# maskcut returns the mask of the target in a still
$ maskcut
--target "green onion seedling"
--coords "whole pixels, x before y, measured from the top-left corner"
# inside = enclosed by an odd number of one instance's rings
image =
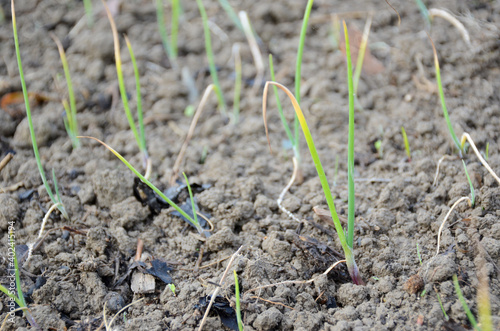
[[[197,212],[195,204],[194,197],[192,193],[191,187],[189,183],[188,179],[185,173],[183,173],[188,190],[189,195],[191,203],[193,216],[193,224],[197,229],[200,233],[203,233],[204,230],[203,230],[198,221],[197,216]]]
[[[441,80],[439,61],[437,53],[433,40],[429,36],[432,46],[434,55],[434,59],[436,79],[438,87],[441,104],[444,116],[451,136],[459,152],[460,157],[463,157],[464,152],[459,140],[456,135],[450,120],[447,109]]]
[[[222,115],[226,115],[226,104],[219,81],[211,42],[211,37],[209,28],[208,23],[208,17],[204,6],[202,0],[196,0],[202,19],[204,31],[205,42],[206,54],[208,59],[210,72],[213,82],[216,87],[216,93],[218,101],[220,111]]]
[[[131,60],[133,65],[136,84],[137,96],[137,106],[139,130],[138,131],[132,114],[129,105],[123,74],[119,39],[117,29],[113,18],[106,3],[103,3],[110,23],[114,42],[114,48],[116,68],[117,75],[121,97],[124,109],[130,128],[132,131],[139,148],[143,156],[143,164],[145,171],[145,177],[149,178],[151,171],[151,161],[148,154],[146,146],[145,132],[144,128],[140,87],[139,74],[132,47],[127,37],[125,36],[126,43],[131,56]]]
[[[428,36],[432,45],[434,55],[434,59],[436,72],[436,78],[440,97],[444,115],[451,135],[454,142],[459,152],[459,156],[463,158],[465,151],[465,145],[467,141],[474,151],[474,152],[480,161],[483,165],[494,178],[500,185],[500,179],[488,164],[479,151],[476,146],[471,137],[468,133],[464,132],[462,135],[461,140],[459,141],[453,130],[448,114],[445,102],[443,89],[442,86],[440,74],[439,63],[435,46],[432,40],[428,34]]]
[[[354,284],[365,284],[362,280],[354,258],[352,246],[349,245],[343,228],[336,211],[332,194],[323,168],[308,126],[302,111],[294,95],[284,86],[275,82],[268,81],[265,85],[263,99],[263,112],[265,117],[266,110],[267,96],[269,85],[273,85],[278,87],[285,92],[291,101],[305,137],[309,150],[317,171],[323,190],[338,236],[346,257],[346,263],[351,277]],[[348,223],[348,231],[349,233],[349,228],[355,225]],[[266,126],[266,136],[267,134],[267,124]]]
[[[439,303],[445,319],[447,322],[449,319],[449,318],[443,305],[442,302],[441,298],[437,290],[435,288],[435,290],[437,297]]]
[[[407,135],[405,130],[403,126],[401,128],[401,132],[403,137],[405,148],[409,163],[410,161],[411,163],[411,155],[410,146],[409,144]]]
[[[76,138],[85,138],[92,139],[98,142],[105,147],[111,152],[123,163],[143,182],[147,185],[166,202],[171,206],[197,228],[198,232],[206,237],[210,236],[209,232],[201,227],[197,221],[196,221],[184,211],[176,204],[167,197],[165,196],[166,195],[147,179],[137,170],[121,155],[115,150],[111,147],[97,138],[86,136],[79,136]],[[193,216],[196,218],[196,212]]]
[[[293,135],[287,122],[285,117],[281,103],[279,98],[278,91],[277,87],[273,85],[273,89],[275,97],[278,110],[282,124],[285,130],[287,136],[292,146],[295,158],[298,160],[299,154],[298,145],[295,140],[295,136]],[[269,54],[269,66],[271,78],[272,81],[276,81],[275,76],[273,58],[272,54]]]
[[[74,148],[80,148],[80,141],[75,137],[79,135],[78,130],[78,126],[76,112],[76,102],[70,74],[66,56],[64,49],[59,39],[53,33],[49,33],[57,46],[63,67],[64,72],[67,84],[69,100],[69,110],[66,100],[63,101],[63,107],[65,108],[67,121],[65,124],[68,134],[69,135]]]
[[[296,61],[295,84],[295,97],[297,98],[297,102],[300,106],[301,96],[300,92],[301,82],[301,71],[303,54],[308,23],[312,8],[314,0],[308,0],[304,14],[303,21],[301,29]],[[301,159],[300,160],[299,141],[300,141],[299,134],[299,121],[297,115],[294,118],[294,134],[295,136],[293,142],[295,143],[294,150],[296,150],[296,157],[299,164]]]
[[[471,195],[471,202],[473,208],[475,204],[475,193],[473,185],[467,170],[467,167],[463,159],[462,161],[466,175],[470,187]]]
[[[431,20],[428,9],[427,8],[423,2],[422,0],[415,0],[418,7],[422,15],[426,22],[428,27],[430,27],[431,23]]]
[[[25,105],[29,128],[33,149],[38,168],[42,181],[47,192],[53,204],[58,204],[58,209],[64,217],[64,218],[69,219],[68,215],[61,200],[60,200],[54,195],[46,178],[44,170],[41,161],[36,140],[32,119],[30,107],[29,102],[29,98],[27,90],[23,71],[21,58],[20,54],[19,41],[17,31],[16,18],[14,6],[14,1],[12,0],[11,4],[12,20],[14,38],[16,55],[20,77]],[[55,186],[58,183],[54,183]],[[57,186],[56,189],[57,192]]]
[[[229,17],[233,23],[239,30],[244,31],[243,26],[238,16],[235,11],[232,7],[227,0],[218,0],[220,4]]]
[[[367,19],[364,29],[361,42],[359,46],[358,56],[353,79],[354,89],[354,93],[356,97],[357,95],[358,86],[364,61],[364,59],[367,47],[369,34],[372,22],[372,15],[370,14]]]
[[[176,55],[174,51],[170,41],[169,41],[166,27],[164,10],[163,9],[163,0],[156,0],[156,11],[158,28],[162,41],[163,46],[172,65],[174,68],[176,65]],[[179,10],[173,10],[172,15],[179,15]],[[177,20],[178,23],[178,18],[171,21]]]
[[[239,331],[243,331],[244,328],[243,325],[241,314],[240,295],[238,277],[236,271],[237,270],[233,270],[235,283],[235,296],[236,306],[235,308],[238,326]]]
[[[470,310],[464,297],[459,284],[458,279],[456,274],[454,274],[453,277],[453,281],[456,293],[469,320],[471,324],[475,330],[481,330],[481,328],[479,328],[478,324],[474,316]]]
[[[364,284],[355,261],[353,251],[354,223],[354,199],[355,197],[353,173],[354,175],[354,99],[352,75],[352,66],[350,54],[349,41],[347,27],[343,21],[345,34],[348,72],[349,100],[349,117],[348,152],[348,221],[347,238],[338,216],[331,191],[311,134],[303,113],[297,100],[291,91],[287,89],[284,85],[274,82],[268,81],[265,85],[263,97],[263,116],[266,117],[267,97],[269,85],[273,85],[278,87],[286,93],[292,103],[294,109],[300,125],[304,134],[311,156],[315,165],[334,224],[341,244],[344,252],[349,273],[354,284]],[[269,139],[267,125],[265,120],[266,135],[270,145]]]
[[[92,4],[92,0],[83,0],[85,12],[86,13],[87,23],[88,27],[92,27],[94,22]]]
[[[485,150],[485,158],[487,162],[489,158],[489,142],[487,142]]]
[[[178,38],[179,22],[179,18],[181,13],[181,9],[179,0],[172,0],[171,2],[172,8],[172,12],[171,33],[170,42],[172,54],[174,59],[177,59],[178,55]]]

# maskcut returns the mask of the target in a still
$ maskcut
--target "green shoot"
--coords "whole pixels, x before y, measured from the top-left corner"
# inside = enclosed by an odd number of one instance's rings
[[[205,42],[206,54],[208,59],[210,72],[213,82],[216,87],[216,93],[219,105],[219,109],[222,114],[226,116],[226,104],[219,81],[216,68],[214,56],[212,48],[210,32],[208,24],[208,19],[205,8],[201,0],[196,0],[200,13],[203,22]]]
[[[46,178],[44,170],[41,161],[36,140],[32,119],[29,102],[29,98],[24,77],[21,58],[20,53],[18,36],[17,31],[16,19],[14,5],[14,1],[12,0],[11,4],[12,10],[12,20],[16,54],[18,66],[22,88],[25,104],[28,121],[29,129],[31,137],[33,149],[35,156],[38,168],[42,181],[47,192],[52,202],[55,204],[59,203],[58,208],[62,215],[67,219],[69,219],[68,215],[62,203],[62,201],[58,201],[54,195]]]
[[[425,289],[421,292],[420,297],[424,297],[426,293],[426,289]]]
[[[188,179],[185,173],[183,171],[183,175],[185,179],[188,190],[192,208],[193,216],[193,222],[194,220],[193,226],[194,224],[197,229],[200,229],[201,227],[199,223],[197,217],[197,213],[194,198],[192,192],[191,187],[189,183]]]
[[[383,148],[382,141],[383,140],[379,139],[374,142],[374,146],[378,154],[379,158],[382,158],[383,156]]]
[[[175,297],[176,295],[176,288],[174,284],[173,283],[169,283],[171,284],[168,284],[168,286],[174,295]]]
[[[156,10],[158,27],[164,48],[171,63],[174,67],[175,63],[176,57],[173,51],[170,41],[169,41],[166,27],[165,18],[163,7],[163,0],[156,0]],[[172,13],[175,15],[175,12]]]
[[[128,37],[125,34],[124,38],[126,42],[129,52],[134,71],[136,86],[137,112],[137,116],[139,128],[140,140],[138,143],[140,149],[143,154],[143,165],[146,170],[146,178],[148,178],[150,174],[151,170],[151,161],[148,154],[146,144],[145,130],[144,125],[143,119],[142,102],[140,82],[140,77],[138,68],[132,46]]]
[[[92,27],[94,22],[92,4],[92,0],[83,0],[85,10],[87,21],[87,23],[88,27]]]
[[[355,69],[353,81],[354,87],[354,94],[357,95],[358,86],[361,73],[362,69],[368,41],[369,34],[372,22],[372,15],[370,14],[367,19],[364,29],[361,42],[359,46],[357,61]]]
[[[464,297],[460,288],[460,286],[458,282],[458,279],[456,274],[454,274],[453,277],[453,281],[456,293],[469,320],[471,324],[475,330],[481,330],[478,325],[476,320],[474,316],[470,310]]]
[[[423,2],[422,0],[415,0],[420,11],[422,15],[427,23],[427,24],[429,28],[431,24],[431,20],[428,9],[427,8]]]
[[[486,161],[488,161],[489,155],[489,142],[487,142],[485,150],[485,157]]]
[[[76,102],[70,74],[65,52],[63,47],[59,39],[55,35],[51,33],[52,38],[57,45],[62,64],[67,84],[69,99],[69,112],[67,108],[67,103],[63,105],[66,111],[67,123],[67,130],[73,145],[73,148],[80,148],[80,143],[76,136],[78,136],[78,126],[76,112]]]
[[[352,247],[347,244],[347,240],[343,228],[336,211],[333,197],[323,168],[310,131],[303,113],[297,100],[290,90],[283,85],[275,82],[268,81],[265,85],[263,95],[263,115],[265,119],[267,104],[267,96],[270,84],[278,87],[286,93],[292,103],[294,109],[305,137],[309,150],[317,171],[326,200],[330,210],[331,216],[346,258],[346,263],[351,277],[354,284],[364,284],[363,280],[362,280],[355,262]],[[266,134],[269,143],[268,129],[265,121]],[[353,227],[354,224],[350,225],[347,225]]]
[[[445,319],[447,322],[449,319],[449,318],[446,312],[442,303],[442,302],[441,298],[439,294],[436,289],[436,293],[437,297],[439,303]]]
[[[467,167],[463,159],[462,162],[465,170],[466,176],[470,187],[471,195],[471,202],[473,208],[475,204],[475,193],[473,185],[467,170]]]
[[[181,9],[180,5],[179,0],[172,0],[171,4],[172,6],[172,11],[171,34],[171,38],[170,42],[173,59],[177,59],[178,55],[178,39],[179,21],[179,17],[181,13]]]
[[[137,170],[121,155],[115,150],[111,147],[97,138],[86,136],[79,136],[76,138],[85,138],[92,139],[98,142],[105,147],[111,152],[123,163],[143,182],[147,185],[166,202],[171,206],[197,228],[198,232],[206,237],[210,237],[210,234],[200,226],[196,219],[196,221],[184,211],[176,204],[163,194],[164,193],[155,186],[147,179]]]
[[[417,251],[417,255],[419,260],[420,265],[422,266],[423,264],[420,252],[419,245],[417,242],[416,247]]]
[[[403,137],[405,148],[409,163],[410,161],[411,163],[411,153],[410,146],[409,144],[407,135],[405,130],[403,126],[401,128],[401,132]]]
[[[303,53],[308,23],[314,0],[308,0],[304,14],[297,53],[296,65],[295,80],[295,95],[297,99],[298,104],[300,105],[301,98],[300,94],[301,80],[301,70]],[[295,137],[292,142],[295,143],[294,148],[295,155],[299,164],[300,164],[299,139],[299,121],[297,116],[295,116],[294,121],[294,129]]]
[[[266,118],[267,96],[269,85],[273,85],[278,87],[285,92],[291,101],[295,111],[296,116],[304,134],[312,158],[315,165],[336,230],[346,258],[346,263],[351,277],[354,284],[362,284],[364,283],[359,274],[359,271],[354,259],[353,250],[354,228],[354,199],[355,197],[353,173],[354,175],[354,96],[353,89],[352,68],[347,27],[343,21],[346,41],[347,65],[349,92],[349,127],[348,150],[348,194],[349,198],[348,205],[348,233],[346,237],[336,211],[333,197],[324,171],[311,134],[304,116],[301,109],[298,101],[292,93],[284,86],[275,82],[268,81],[265,86],[263,100],[263,113],[264,119]],[[265,125],[266,135],[270,145],[266,120]]]
[[[184,115],[187,117],[192,117],[194,114],[196,109],[193,105],[190,105],[186,106],[186,107],[184,111]]]
[[[235,283],[235,294],[236,308],[235,306],[237,320],[238,326],[239,331],[243,331],[244,328],[243,325],[241,314],[240,295],[238,277],[236,271],[237,270],[233,270]]]
[[[440,70],[439,62],[437,52],[434,44],[432,40],[429,35],[432,46],[434,55],[434,59],[436,78],[437,83],[442,107],[444,116],[451,136],[459,152],[461,158],[463,154],[463,147],[457,137],[452,126],[448,113],[446,105],[445,100],[443,89],[441,81]]]
[[[349,38],[347,27],[344,20],[343,24],[345,36],[347,67],[348,85],[349,95],[349,116],[348,151],[348,231],[347,244],[352,251],[353,245],[355,213],[355,201],[354,178],[353,180],[354,172],[354,92],[352,72],[352,67]],[[347,254],[346,259],[347,261]]]
[[[240,20],[238,16],[227,0],[219,0],[219,2],[222,7],[229,17],[233,22],[233,23],[239,30],[243,31],[243,27]]]
[[[234,86],[233,109],[233,121],[235,124],[239,122],[240,101],[242,82],[242,65],[240,51],[240,47],[237,43],[233,45],[233,50],[235,70],[235,82]]]
[[[298,151],[296,142],[284,115],[282,106],[279,98],[278,91],[277,87],[273,85],[273,89],[276,100],[276,102],[280,117],[287,136],[293,147],[295,157],[297,158],[298,156]],[[275,76],[272,54],[269,54],[269,66],[271,78],[272,81],[276,81]]]
[[[130,126],[140,150],[143,155],[143,161],[146,172],[146,178],[148,178],[150,173],[150,167],[148,164],[149,159],[146,147],[146,142],[145,138],[140,90],[139,75],[132,47],[129,40],[125,37],[126,42],[129,50],[134,69],[137,93],[137,109],[140,132],[138,132],[134,119],[130,109],[125,85],[123,75],[119,39],[117,29],[115,23],[108,6],[104,2],[104,6],[110,23],[113,36],[116,68],[117,75],[121,97],[124,108],[124,110]]]

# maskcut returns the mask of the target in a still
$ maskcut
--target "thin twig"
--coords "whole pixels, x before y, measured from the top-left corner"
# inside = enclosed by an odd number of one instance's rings
[[[205,313],[198,329],[198,331],[201,331],[211,308],[216,297],[220,289],[221,289],[225,279],[232,264],[237,255],[238,255],[244,246],[240,246],[240,247],[231,257],[219,283],[219,287],[218,285],[212,294],[210,302],[206,309]]]
[[[260,300],[276,305],[279,305],[288,308],[292,310],[296,310],[294,308],[289,306],[282,303],[276,302],[269,300],[264,299],[258,296],[250,296],[249,298]]]
[[[463,146],[465,142],[465,140],[467,140],[473,149],[480,161],[483,165],[494,178],[500,185],[500,178],[499,178],[481,155],[471,137],[468,133],[464,132],[461,138],[461,145]]]
[[[293,159],[293,170],[292,177],[279,196],[277,200],[277,204],[280,210],[287,215],[292,219],[297,222],[301,223],[301,220],[296,217],[293,213],[288,210],[281,204],[283,201],[284,197],[288,191],[295,181],[298,170],[298,164],[297,160],[294,156]]]
[[[46,223],[48,220],[52,212],[61,205],[60,203],[56,203],[50,207],[43,219],[37,239],[38,240],[41,238],[45,228]],[[36,244],[36,240],[35,243],[32,243],[28,244],[28,255],[26,261],[27,262],[30,258],[31,257],[34,246]]]
[[[135,256],[134,261],[139,261],[141,258],[143,250],[144,245],[144,241],[142,239],[138,238],[137,243],[136,255]]]
[[[443,155],[439,160],[438,162],[436,171],[432,185],[432,186],[436,186],[437,184],[437,180],[439,175],[440,167],[441,164],[444,160],[449,159],[454,159],[454,157],[449,155]]]
[[[472,206],[472,202],[471,202],[470,198],[466,197],[462,197],[456,201],[448,212],[443,220],[438,232],[437,248],[435,256],[437,256],[439,253],[440,241],[441,237],[441,233],[443,229],[445,224],[451,213],[458,204],[463,201],[466,200],[469,202],[469,206]]]
[[[286,284],[305,284],[314,282],[317,279],[321,276],[326,275],[338,265],[338,264],[346,262],[346,260],[341,260],[336,262],[325,271],[324,273],[317,277],[304,281],[292,281],[290,280],[277,283],[271,284],[266,285],[251,289],[245,292],[245,294],[258,290],[270,287]]]
[[[5,193],[15,191],[24,186],[24,182],[22,181],[20,182],[19,182],[10,186],[2,188],[0,188],[0,193]]]
[[[457,29],[468,46],[471,46],[470,38],[468,32],[464,26],[458,19],[448,12],[444,10],[440,9],[432,8],[428,10],[429,16],[431,19],[435,17],[440,17],[446,20],[450,23]]]
[[[0,171],[12,160],[13,156],[13,154],[9,152],[2,160],[0,163]]]
[[[173,172],[170,181],[170,185],[173,186],[178,176],[180,167],[182,162],[189,143],[194,133],[195,128],[207,101],[211,91],[215,88],[215,84],[210,84],[205,90],[204,94],[193,117],[188,133],[182,146],[172,169]]]

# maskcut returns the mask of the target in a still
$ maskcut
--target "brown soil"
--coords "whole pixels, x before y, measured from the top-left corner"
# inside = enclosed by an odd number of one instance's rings
[[[144,297],[116,319],[114,326],[121,330],[194,330],[200,324],[201,314],[194,308],[201,298],[214,292],[229,261],[217,263],[244,245],[219,293],[234,303],[233,268],[238,273],[242,294],[242,314],[246,330],[457,330],[471,327],[454,290],[452,276],[457,274],[468,304],[477,317],[478,274],[481,265],[488,279],[493,321],[500,328],[500,222],[500,191],[497,183],[471,152],[464,157],[476,191],[476,207],[460,205],[444,227],[439,255],[435,257],[438,227],[454,201],[470,192],[461,160],[457,157],[443,162],[437,185],[432,186],[438,160],[445,154],[457,155],[445,123],[435,85],[432,51],[426,31],[426,24],[414,2],[391,1],[401,16],[400,27],[395,14],[384,2],[319,0],[314,3],[302,68],[302,105],[329,179],[333,183],[335,159],[339,159],[338,178],[332,188],[340,215],[347,213],[347,88],[344,55],[331,41],[330,13],[359,12],[358,18],[348,18],[348,27],[362,31],[367,10],[375,12],[370,38],[371,53],[385,68],[384,72],[362,76],[357,97],[363,109],[356,113],[356,209],[355,256],[366,286],[351,285],[344,266],[339,266],[327,276],[320,276],[336,259],[332,250],[342,251],[336,236],[327,234],[334,228],[314,215],[312,206],[327,207],[312,161],[302,140],[302,183],[293,186],[282,204],[306,223],[303,228],[278,209],[276,200],[292,174],[291,151],[283,147],[284,134],[274,102],[270,96],[268,120],[274,154],[269,154],[261,112],[261,90],[252,96],[252,86],[244,85],[240,123],[234,124],[219,114],[213,96],[200,120],[182,166],[191,183],[208,186],[195,195],[202,213],[210,215],[215,227],[211,237],[203,243],[183,221],[165,209],[156,215],[134,197],[134,175],[103,147],[90,140],[82,140],[82,148],[73,150],[64,128],[60,99],[67,94],[59,55],[49,32],[56,34],[65,44],[77,100],[80,134],[102,139],[142,170],[142,159],[119,100],[110,26],[97,0],[93,3],[99,13],[92,28],[85,26],[83,4],[73,0],[16,1],[21,52],[28,89],[52,99],[34,106],[32,110],[38,144],[46,173],[55,170],[70,222],[54,213],[47,225],[47,230],[66,226],[78,232],[59,229],[51,232],[23,268],[23,289],[26,294],[41,274],[47,282],[33,291],[29,306],[42,329],[95,330],[101,323],[105,304],[109,318],[124,306]],[[133,44],[140,69],[148,148],[153,164],[152,181],[163,189],[168,187],[174,163],[192,119],[182,113],[191,102],[179,68],[188,68],[200,95],[211,80],[208,74],[201,19],[195,1],[184,2],[177,69],[169,65],[157,28],[155,7],[152,1],[112,1],[121,4],[115,18],[120,34],[126,33]],[[458,135],[469,132],[482,152],[489,142],[489,162],[499,174],[500,76],[499,1],[428,1],[429,8],[440,6],[457,15],[469,31],[472,45],[468,46],[454,27],[437,17],[430,32],[440,56],[443,83],[451,120]],[[0,194],[0,228],[2,252],[7,251],[7,224],[15,220],[17,245],[35,242],[43,216],[51,205],[38,173],[22,102],[17,110],[0,111],[1,156],[12,150],[16,155],[1,172],[2,189],[22,181],[22,187]],[[237,10],[246,10],[263,44],[264,59],[272,51],[280,83],[293,87],[296,50],[305,1],[230,1]],[[228,102],[233,97],[234,73],[231,49],[235,42],[241,43],[244,79],[250,84],[255,75],[253,59],[243,34],[235,27],[216,1],[203,1],[213,25],[212,36],[222,89]],[[117,287],[114,282],[125,274],[135,254],[138,239],[144,240],[144,254],[169,262],[176,294],[157,277],[152,294],[133,293],[129,276]],[[1,24],[0,96],[20,89],[8,1],[0,2],[6,19]],[[122,39],[123,68],[134,110],[135,86],[130,58]],[[255,287],[291,280],[307,280],[318,277],[312,284],[285,284],[247,293]],[[407,162],[400,126],[406,129],[412,151],[412,162]],[[210,314],[204,330],[224,330],[219,317]],[[31,328],[20,314],[5,328],[21,330]],[[0,303],[1,319],[9,312],[5,295]],[[288,100],[283,99],[288,118],[293,118]],[[376,140],[383,142],[381,155],[373,148]],[[445,320],[436,293],[440,296],[449,321]],[[424,263],[418,263],[417,243]],[[311,221],[329,230],[325,231],[311,225]]]

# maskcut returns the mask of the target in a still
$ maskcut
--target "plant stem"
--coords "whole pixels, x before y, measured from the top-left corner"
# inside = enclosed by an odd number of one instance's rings
[[[181,10],[179,0],[172,0],[172,12],[171,33],[171,41],[170,39],[171,49],[173,59],[177,59],[178,53],[178,38],[179,18]]]
[[[313,139],[302,111],[295,97],[284,85],[274,82],[267,81],[264,88],[263,107],[263,113],[266,114],[267,92],[270,84],[278,87],[284,91],[291,101],[296,114],[305,137],[309,150],[317,171],[332,218],[336,231],[345,254],[347,267],[354,284],[364,284],[354,259],[352,248],[346,244],[347,242],[342,225],[337,214],[332,194],[323,168],[316,149],[314,143]]]
[[[196,0],[200,13],[203,22],[205,41],[206,54],[208,59],[210,72],[213,82],[216,87],[216,93],[219,105],[219,109],[222,114],[226,116],[226,105],[225,101],[219,81],[215,64],[214,54],[212,48],[210,32],[208,24],[208,18],[202,0]]]
[[[450,120],[447,109],[443,90],[440,73],[440,69],[437,51],[434,44],[432,40],[429,35],[432,45],[434,56],[436,79],[438,87],[441,104],[444,116],[451,136],[459,152],[460,157],[464,156],[463,155],[463,149],[455,133]]]
[[[303,53],[308,23],[314,0],[308,0],[304,14],[302,26],[300,36],[296,62],[295,83],[295,95],[297,99],[298,104],[300,105],[301,98],[300,94],[301,78],[301,70]],[[297,160],[300,165],[300,156],[299,143],[300,139],[299,134],[299,121],[296,115],[294,121],[294,131],[295,135],[294,142],[295,142],[294,149]]]
[[[124,37],[130,54],[131,60],[133,66],[136,85],[137,112],[138,123],[139,127],[139,135],[140,135],[138,143],[139,143],[139,147],[141,151],[144,155],[147,160],[148,154],[146,146],[146,142],[144,125],[143,120],[142,102],[140,82],[140,77],[138,68],[132,46],[128,37],[125,35]]]
[[[293,147],[294,153],[296,150],[294,136],[293,136],[285,117],[281,103],[279,98],[278,91],[277,87],[273,85],[273,89],[276,100],[276,102],[280,117],[287,136],[291,143]],[[271,78],[272,81],[276,81],[272,54],[269,54],[269,66]],[[294,156],[297,158],[297,155]]]
[[[163,8],[163,1],[161,0],[156,0],[156,10],[158,27],[164,48],[170,61],[173,66],[175,65],[175,57],[170,44],[167,33],[164,13]]]
[[[24,77],[21,58],[20,53],[19,43],[17,31],[16,18],[14,6],[14,0],[11,3],[12,21],[16,55],[22,88],[29,128],[33,149],[35,156],[38,168],[42,181],[47,192],[50,198],[54,204],[59,203],[55,197],[47,181],[40,157],[35,135],[30,108],[29,102],[29,98]],[[61,200],[61,204],[58,208],[65,218],[69,219]]]
[[[352,250],[353,248],[354,226],[355,216],[355,201],[354,172],[354,93],[352,71],[352,65],[348,32],[345,21],[343,21],[346,47],[347,70],[349,97],[349,116],[348,151],[348,229],[347,244]]]

